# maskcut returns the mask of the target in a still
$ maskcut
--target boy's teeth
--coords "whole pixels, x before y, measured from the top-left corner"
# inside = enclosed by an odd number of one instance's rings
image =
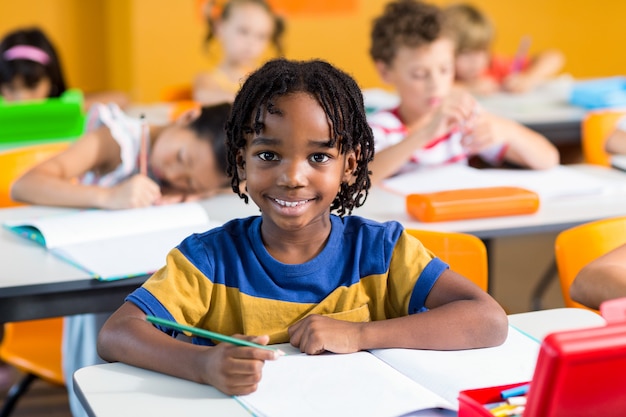
[[[284,200],[275,199],[276,202],[280,205],[288,207],[295,207],[302,204],[306,203],[307,200],[300,201],[296,202],[282,201]]]

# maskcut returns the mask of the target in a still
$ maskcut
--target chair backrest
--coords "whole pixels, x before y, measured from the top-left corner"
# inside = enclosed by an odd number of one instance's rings
[[[407,229],[408,233],[418,238],[426,248],[430,250],[438,257],[449,265],[451,269],[469,279],[486,292],[488,288],[488,263],[486,247],[482,241],[477,237],[469,234],[450,232],[439,232],[411,229]]]
[[[68,147],[68,142],[54,142],[56,143],[41,144],[7,150],[0,152],[0,207],[6,207],[17,206],[21,204],[10,199],[10,189],[12,182],[33,166],[47,159]]]
[[[191,84],[183,84],[181,85],[176,85],[167,87],[162,90],[160,99],[165,102],[185,101],[189,101],[193,99],[193,92]]]
[[[626,217],[613,218],[598,220],[568,229],[558,234],[555,243],[555,254],[561,288],[564,302],[567,307],[572,307],[587,308],[572,300],[569,295],[569,289],[574,279],[580,270],[591,261],[625,243],[626,243]]]
[[[626,116],[626,109],[606,109],[588,112],[582,121],[581,130],[583,155],[585,162],[592,164],[610,167],[610,158],[604,147],[607,138],[616,127],[617,122],[621,117]]]
[[[3,340],[0,344],[0,359],[24,372],[34,374],[50,382],[58,384],[64,384],[64,378],[62,368],[62,339],[63,317],[48,319],[44,319],[11,323],[5,323]]]

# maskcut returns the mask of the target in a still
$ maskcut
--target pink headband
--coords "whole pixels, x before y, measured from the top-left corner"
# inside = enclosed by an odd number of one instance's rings
[[[25,45],[17,45],[7,50],[3,53],[3,57],[8,61],[20,59],[28,60],[36,62],[46,66],[49,63],[50,59],[49,55],[45,52],[37,47]]]

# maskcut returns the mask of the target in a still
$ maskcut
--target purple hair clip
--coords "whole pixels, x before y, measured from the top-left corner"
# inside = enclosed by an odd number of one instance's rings
[[[47,65],[50,60],[50,56],[44,51],[39,48],[33,46],[25,45],[17,45],[6,50],[3,54],[4,59],[10,61],[20,59],[28,60],[39,63],[43,65]]]

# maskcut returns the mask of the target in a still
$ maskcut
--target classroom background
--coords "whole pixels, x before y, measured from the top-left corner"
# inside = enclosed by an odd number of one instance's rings
[[[159,101],[164,88],[190,83],[197,73],[210,67],[220,55],[215,44],[207,55],[203,45],[206,27],[202,14],[203,0],[32,0],[27,3],[0,0],[0,34],[22,26],[39,25],[50,36],[59,51],[69,85],[88,91],[107,90],[126,90],[133,102],[144,103]],[[556,47],[566,55],[565,72],[578,79],[622,75],[626,68],[626,54],[620,53],[626,42],[626,34],[623,30],[623,19],[626,14],[626,1],[604,0],[593,3],[583,0],[510,0],[475,0],[470,2],[483,10],[493,21],[496,27],[495,52],[513,56],[522,37],[529,34],[532,39],[530,53]],[[371,20],[382,11],[388,0],[270,0],[271,5],[288,21],[285,42],[286,57],[292,59],[323,58],[351,73],[363,88],[383,87],[368,54]],[[454,2],[449,0],[434,0],[434,4],[445,5]]]

